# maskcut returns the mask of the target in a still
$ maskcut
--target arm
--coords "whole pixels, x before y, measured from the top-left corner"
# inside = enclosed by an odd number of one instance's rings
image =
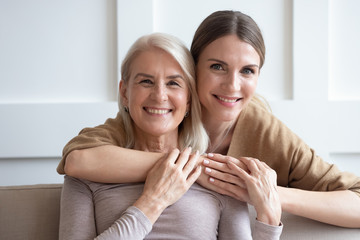
[[[92,194],[90,190],[85,183],[78,179],[66,176],[65,177],[61,197],[60,217],[59,234],[59,239],[93,239],[96,235],[96,231],[94,209],[92,198]]]
[[[186,192],[195,181],[201,172],[201,167],[197,166],[198,156],[197,154],[190,157],[190,149],[186,149],[179,157],[179,150],[172,151],[168,157],[162,161],[158,161],[150,171],[145,183],[144,190],[141,196],[132,206],[127,209],[119,219],[114,222],[115,223],[95,239],[142,239],[150,232],[152,226],[165,208],[174,203]],[[62,199],[62,215],[60,233],[60,239],[93,239],[96,235],[94,208],[91,190],[80,180],[70,177],[66,177]]]
[[[347,190],[332,191],[328,192],[318,191],[309,191],[291,188],[282,187],[278,186],[277,189],[281,202],[281,206],[283,210],[293,214],[305,217],[326,223],[344,227],[352,227],[356,228],[360,227],[360,208],[358,207],[360,204],[360,198],[354,192]],[[215,181],[208,181],[208,183],[213,185],[212,189],[216,191],[230,196],[234,195],[233,185],[237,181],[228,166],[227,162],[230,161],[230,157],[220,157],[210,159],[204,164],[212,170],[211,172],[206,172]],[[243,168],[243,164],[238,162],[239,160],[231,158],[232,161]],[[245,194],[242,198],[246,198]]]
[[[280,197],[283,210],[293,214],[330,224],[343,227],[356,228],[360,228],[360,197],[353,192],[348,190],[344,190],[325,192],[309,191],[293,188],[279,187],[278,190]]]
[[[75,177],[85,179],[96,182],[111,183],[121,183],[144,182],[148,172],[159,159],[166,157],[166,153],[156,153],[146,152],[123,148],[112,145],[106,145],[97,147],[79,150],[74,150],[68,154],[65,160],[65,165],[64,169],[66,174]]]

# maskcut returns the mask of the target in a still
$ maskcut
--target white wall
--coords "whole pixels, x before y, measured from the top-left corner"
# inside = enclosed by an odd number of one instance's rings
[[[270,100],[274,113],[328,161],[337,163],[340,168],[360,174],[360,142],[358,138],[360,131],[360,82],[356,69],[357,57],[360,53],[360,31],[356,25],[360,20],[355,11],[360,8],[360,2],[353,0],[270,0],[224,0],[220,5],[214,0],[189,1],[143,0],[109,0],[105,1],[91,0],[0,0],[0,185],[6,185],[62,182],[62,178],[55,171],[63,145],[83,127],[99,125],[108,117],[115,116],[117,110],[116,99],[119,65],[128,48],[137,37],[155,31],[167,32],[181,38],[189,47],[195,29],[203,19],[213,11],[224,9],[239,10],[252,16],[262,29],[267,47],[266,61],[260,77],[258,92]]]
[[[99,1],[95,0],[0,0],[0,7],[0,185],[27,184],[62,182],[63,178],[56,173],[55,169],[60,158],[62,148],[70,138],[74,136],[85,126],[94,126],[100,124],[108,117],[116,116],[117,108],[116,104],[117,92],[117,53],[116,0]]]

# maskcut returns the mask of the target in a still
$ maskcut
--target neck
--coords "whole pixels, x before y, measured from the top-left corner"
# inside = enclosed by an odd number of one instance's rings
[[[176,133],[164,134],[165,135],[155,136],[151,135],[142,133],[143,134],[136,134],[135,132],[135,144],[134,149],[143,151],[154,152],[170,152],[172,149],[180,147],[178,145],[178,135],[176,130]]]
[[[210,144],[208,150],[208,152],[212,152],[217,153],[226,154],[231,141],[231,140],[235,125],[235,121],[227,121],[221,122],[215,120],[215,121],[210,118],[203,118],[203,123],[208,133],[210,140]]]

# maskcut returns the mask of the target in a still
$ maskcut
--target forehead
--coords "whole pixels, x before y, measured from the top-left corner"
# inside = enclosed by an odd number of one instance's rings
[[[161,74],[159,73],[166,74],[179,74],[183,75],[182,69],[180,65],[170,54],[163,50],[159,48],[151,48],[144,51],[139,52],[134,58],[131,64],[130,69],[131,75],[139,71],[143,71],[150,74],[151,73],[155,74],[156,73]]]
[[[219,38],[215,40],[205,47],[200,55],[199,60],[203,59],[202,60],[210,58],[218,58],[225,61],[229,61],[233,60],[240,61],[245,61],[243,60],[249,61],[253,64],[260,64],[260,57],[256,50],[248,43],[244,41],[239,39],[236,35],[228,35]]]

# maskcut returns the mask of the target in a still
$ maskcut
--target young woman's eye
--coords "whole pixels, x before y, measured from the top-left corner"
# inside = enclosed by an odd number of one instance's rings
[[[247,75],[249,74],[253,74],[254,72],[254,70],[250,68],[246,68],[241,72]]]
[[[210,67],[211,69],[218,70],[224,70],[221,64],[212,64]]]

